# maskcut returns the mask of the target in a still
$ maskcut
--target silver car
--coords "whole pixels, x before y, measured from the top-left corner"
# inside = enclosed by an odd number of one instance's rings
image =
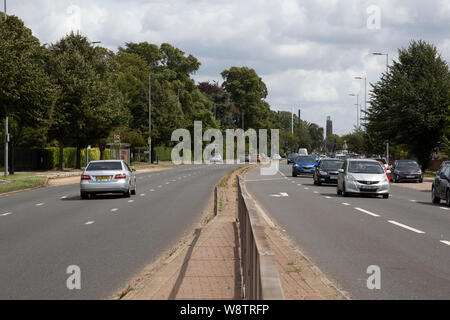
[[[381,195],[386,199],[389,198],[390,186],[387,176],[390,172],[385,172],[384,169],[379,162],[375,160],[351,159],[347,159],[344,163],[343,167],[339,171],[338,175],[337,192],[338,195],[348,196],[352,194],[358,194]]]
[[[80,194],[82,199],[87,199],[89,196],[102,193],[121,193],[126,197],[130,197],[130,194],[136,194],[136,178],[134,174],[135,169],[131,169],[123,160],[105,160],[103,161],[91,161],[81,176],[80,189]]]

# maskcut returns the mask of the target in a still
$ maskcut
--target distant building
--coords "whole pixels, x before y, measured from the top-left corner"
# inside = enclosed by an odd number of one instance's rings
[[[326,138],[331,135],[333,134],[333,130],[331,117],[329,116],[327,117],[326,128]]]

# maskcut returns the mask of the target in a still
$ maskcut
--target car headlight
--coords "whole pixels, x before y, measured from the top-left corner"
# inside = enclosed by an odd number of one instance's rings
[[[396,174],[399,174],[399,171],[398,170],[394,170],[395,175]]]
[[[355,177],[351,175],[349,175],[348,178],[349,181],[352,182],[356,183],[357,181]]]
[[[328,173],[324,171],[319,171],[319,174],[323,176],[329,175],[328,174]]]
[[[298,164],[294,164],[294,168],[295,166],[296,168],[300,166]]]

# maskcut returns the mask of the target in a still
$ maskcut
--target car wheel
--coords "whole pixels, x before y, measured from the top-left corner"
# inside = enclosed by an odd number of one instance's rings
[[[433,204],[439,204],[441,199],[440,198],[436,196],[435,189],[436,188],[432,187],[431,195],[431,199]]]
[[[337,195],[342,195],[342,192],[339,188],[338,186],[337,188]]]
[[[423,183],[423,179],[421,179],[420,178],[419,183]]]
[[[345,182],[343,185],[342,195],[345,197],[348,197],[349,195],[349,193],[345,191]]]
[[[128,188],[128,190],[124,193],[124,197],[129,198],[131,195],[130,188]]]
[[[293,171],[292,174],[293,177],[297,177],[297,173]]]
[[[89,197],[88,193],[84,192],[82,192],[80,193],[81,199],[85,200],[83,199],[88,199]]]
[[[389,198],[389,194],[383,194],[383,199],[388,199]]]
[[[323,185],[322,184],[318,179],[317,184],[319,186]]]
[[[446,195],[446,204],[449,208],[450,206],[450,190],[447,190]]]

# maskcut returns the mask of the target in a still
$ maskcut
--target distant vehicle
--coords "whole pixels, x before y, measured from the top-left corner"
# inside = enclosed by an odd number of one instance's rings
[[[314,174],[313,176],[314,184],[319,186],[323,183],[332,184],[337,184],[338,170],[341,169],[344,163],[344,160],[336,159],[326,158],[320,160],[315,168]]]
[[[301,155],[308,155],[308,152],[306,148],[299,148],[298,154]]]
[[[431,199],[433,204],[439,204],[443,199],[446,203],[446,205],[450,207],[450,165],[445,165],[438,171],[434,181],[432,182]]]
[[[381,158],[372,158],[375,160],[381,162],[385,169],[389,168],[389,166],[386,160],[387,159]]]
[[[345,197],[354,194],[382,195],[385,199],[389,198],[390,186],[384,168],[375,160],[370,159],[366,160],[358,159],[347,159],[344,163],[343,167],[339,170],[337,186],[337,194]]]
[[[287,160],[287,164],[293,163],[293,162],[298,155],[297,153],[290,153],[289,155],[288,153]]]
[[[391,168],[391,178],[390,180],[396,183],[403,181],[416,181],[422,184],[423,180],[423,173],[419,165],[416,161],[412,160],[398,160],[394,162]]]
[[[300,174],[305,174],[312,175],[314,174],[315,166],[316,166],[318,162],[316,158],[312,156],[304,155],[300,155],[293,161],[292,172],[292,176],[295,177]]]
[[[103,161],[91,161],[81,175],[80,188],[80,194],[82,199],[86,199],[97,194],[108,193],[121,193],[126,197],[130,197],[131,194],[136,194],[137,187],[136,182],[136,178],[134,174],[135,170],[130,168],[124,160],[105,160]]]
[[[343,154],[335,154],[334,158],[340,159],[342,160],[346,160],[347,158],[347,156]]]
[[[281,156],[283,159],[287,158],[287,154],[286,153],[282,153]]]

